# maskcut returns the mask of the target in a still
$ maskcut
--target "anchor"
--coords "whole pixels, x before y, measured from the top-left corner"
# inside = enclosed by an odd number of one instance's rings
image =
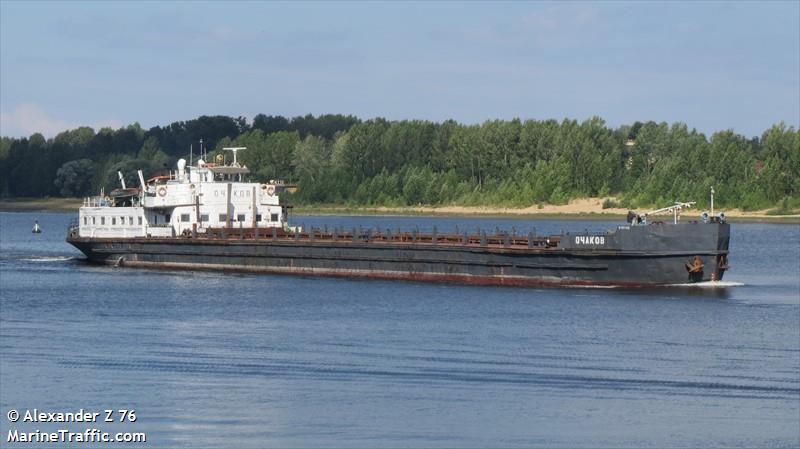
[[[704,267],[704,264],[699,256],[695,256],[693,261],[685,263],[685,267],[689,273],[698,273],[702,271]]]

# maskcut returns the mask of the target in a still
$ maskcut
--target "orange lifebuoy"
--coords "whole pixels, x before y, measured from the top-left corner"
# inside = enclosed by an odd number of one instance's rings
[[[267,187],[267,193],[269,196],[273,196],[275,192],[275,187],[271,185]]]
[[[162,197],[166,196],[167,191],[165,187],[160,187],[157,192],[158,192],[158,195]]]

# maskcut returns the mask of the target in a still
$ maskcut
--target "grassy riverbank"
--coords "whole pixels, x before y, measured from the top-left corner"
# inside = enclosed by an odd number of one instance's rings
[[[316,215],[425,215],[458,216],[501,216],[536,219],[572,219],[577,220],[624,219],[628,209],[602,207],[603,198],[586,198],[572,201],[565,205],[535,205],[525,208],[512,208],[481,206],[470,207],[466,206],[409,206],[403,207],[351,206],[330,204],[320,205],[300,205],[293,208],[293,214]],[[0,200],[0,211],[35,212],[74,212],[82,205],[82,198],[17,198]],[[800,223],[800,210],[790,214],[777,215],[775,210],[747,211],[733,210],[724,210],[727,217],[734,222],[763,222]],[[700,212],[696,210],[685,211],[683,217],[696,217]]]

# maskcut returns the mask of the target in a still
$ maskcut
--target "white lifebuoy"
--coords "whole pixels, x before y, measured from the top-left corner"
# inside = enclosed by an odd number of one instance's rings
[[[162,197],[166,196],[167,191],[165,187],[160,187],[157,192],[158,192],[158,195]]]
[[[275,187],[271,185],[267,187],[267,193],[269,196],[273,196],[275,192]]]

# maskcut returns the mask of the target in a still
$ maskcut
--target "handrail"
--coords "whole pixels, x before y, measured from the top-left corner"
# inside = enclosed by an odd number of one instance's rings
[[[417,231],[391,232],[375,232],[371,230],[361,230],[354,233],[341,230],[325,231],[318,229],[313,229],[309,232],[287,232],[279,228],[208,228],[202,233],[197,233],[197,238],[212,240],[256,240],[287,241],[388,244],[394,243],[439,246],[467,246],[478,247],[482,246],[516,248],[552,248],[558,245],[563,237],[559,235],[549,236],[520,236],[502,232],[489,235],[479,230],[479,233],[443,234],[430,233],[422,234]]]

